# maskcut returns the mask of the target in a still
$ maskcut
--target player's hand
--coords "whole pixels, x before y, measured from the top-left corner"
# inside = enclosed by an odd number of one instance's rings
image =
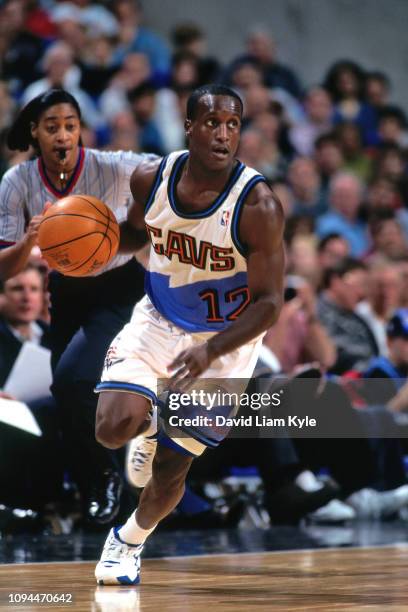
[[[31,218],[27,228],[24,239],[26,243],[31,247],[35,246],[37,244],[39,227],[43,218],[43,215],[36,215]]]
[[[39,227],[43,219],[43,216],[48,209],[52,206],[52,202],[46,201],[42,212],[40,215],[36,215],[32,217],[28,225],[25,236],[25,242],[31,247],[36,246],[37,244]]]
[[[170,380],[170,388],[182,392],[187,390],[191,383],[191,379],[200,376],[210,365],[214,358],[211,356],[209,347],[206,342],[193,348],[182,351],[168,366],[169,371],[176,370]]]

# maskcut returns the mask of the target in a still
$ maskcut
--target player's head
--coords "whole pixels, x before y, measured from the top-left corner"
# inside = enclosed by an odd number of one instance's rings
[[[185,127],[191,155],[202,163],[204,167],[213,170],[217,169],[221,170],[231,165],[239,145],[243,105],[241,98],[233,89],[222,85],[205,85],[193,91],[188,100]]]
[[[62,150],[68,159],[72,155],[76,156],[76,150],[80,142],[81,114],[79,104],[72,95],[61,89],[51,89],[33,99],[22,109],[9,132],[7,140],[8,147],[12,150],[26,151],[31,144],[39,155],[40,153],[43,157],[60,161]]]

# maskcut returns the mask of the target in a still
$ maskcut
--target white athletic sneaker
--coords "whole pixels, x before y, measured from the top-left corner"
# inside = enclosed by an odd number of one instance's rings
[[[151,478],[152,472],[152,465],[157,446],[157,437],[152,437],[148,438],[143,435],[139,435],[128,443],[126,462],[126,475],[129,483],[136,487],[143,488]]]
[[[319,508],[315,511],[309,514],[308,517],[313,523],[323,523],[327,524],[332,523],[340,523],[346,521],[356,519],[356,511],[350,506],[337,499],[333,499],[327,504]]]
[[[373,489],[366,488],[358,491],[349,496],[345,501],[354,508],[359,518],[381,518],[389,516],[397,512],[403,507],[408,505],[408,485],[403,485],[393,490],[380,492]]]
[[[124,543],[120,538],[118,534],[118,528],[112,528],[109,533],[104,546],[100,560],[95,569],[95,577],[99,585],[137,585],[140,581],[140,556],[143,549],[143,544],[137,545],[132,545]]]

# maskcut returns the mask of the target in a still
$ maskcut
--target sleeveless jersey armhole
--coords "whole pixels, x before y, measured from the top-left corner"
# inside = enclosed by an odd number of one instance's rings
[[[265,176],[259,175],[254,175],[248,182],[243,189],[238,199],[234,208],[231,225],[231,237],[236,248],[243,257],[247,257],[248,250],[245,244],[241,240],[239,234],[239,226],[244,203],[248,194],[255,185],[261,182],[266,182]]]
[[[164,157],[159,166],[156,173],[151,190],[150,192],[144,209],[146,214],[150,208],[154,200],[157,191],[159,187],[162,180],[163,174],[168,158],[168,156]]]

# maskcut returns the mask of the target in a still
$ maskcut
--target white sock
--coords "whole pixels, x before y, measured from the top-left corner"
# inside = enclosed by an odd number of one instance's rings
[[[151,421],[147,429],[143,432],[143,436],[147,437],[151,437],[155,435],[157,432],[157,415],[158,411],[156,406],[153,406],[152,409],[151,417]]]
[[[295,484],[307,492],[313,492],[322,489],[323,485],[310,470],[305,470],[298,475],[295,480]]]
[[[149,529],[144,529],[139,526],[136,520],[136,510],[129,518],[125,524],[117,531],[122,541],[128,544],[136,545],[139,544],[143,544],[152,531],[156,528],[156,525]]]

